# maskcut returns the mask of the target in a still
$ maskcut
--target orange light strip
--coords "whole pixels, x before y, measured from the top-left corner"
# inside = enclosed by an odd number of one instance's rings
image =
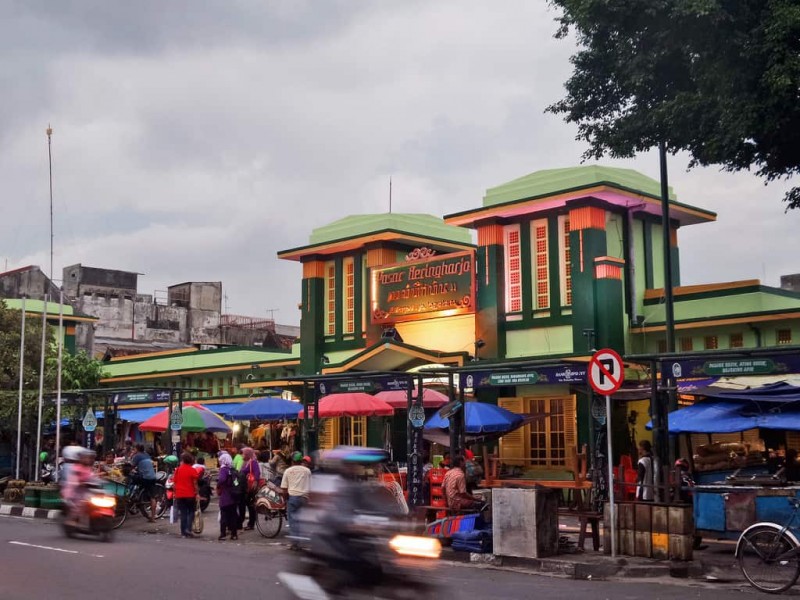
[[[478,227],[478,246],[498,245],[502,245],[503,241],[503,226],[498,224],[489,225]]]
[[[605,230],[606,226],[605,209],[589,206],[576,208],[569,211],[570,230],[594,229]]]

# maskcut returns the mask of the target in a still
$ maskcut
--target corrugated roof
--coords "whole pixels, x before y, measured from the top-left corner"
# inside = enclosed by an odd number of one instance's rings
[[[224,351],[216,350],[200,351],[186,354],[162,355],[148,359],[146,355],[108,362],[103,366],[108,378],[164,372],[181,371],[187,370],[253,364],[266,362],[297,359],[298,355],[291,353],[272,352],[254,349],[224,349]]]
[[[541,170],[488,189],[483,200],[483,206],[492,206],[523,199],[557,194],[562,192],[605,184],[657,198],[661,197],[660,182],[634,170],[598,165],[585,165],[575,167]],[[671,201],[676,201],[677,197],[671,186],[669,192]]]

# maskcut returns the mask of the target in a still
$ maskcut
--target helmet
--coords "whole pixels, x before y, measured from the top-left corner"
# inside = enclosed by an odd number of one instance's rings
[[[90,449],[81,447],[79,450],[79,460],[90,458],[93,460],[96,458],[96,452]]]
[[[685,458],[680,458],[675,461],[674,466],[677,467],[682,468],[680,467],[688,468],[689,466],[688,460]]]
[[[163,460],[164,464],[168,465],[169,466],[176,466],[179,464],[179,460],[177,456],[173,455],[167,455]]]
[[[303,455],[301,452],[297,451],[292,454],[292,458],[291,456],[293,462],[299,462],[303,460]]]
[[[62,452],[62,456],[65,461],[76,462],[80,460],[81,456],[81,451],[83,448],[76,446],[66,446]]]
[[[41,453],[40,451],[39,460],[41,462],[46,462],[48,458],[48,452],[44,451],[42,451]]]

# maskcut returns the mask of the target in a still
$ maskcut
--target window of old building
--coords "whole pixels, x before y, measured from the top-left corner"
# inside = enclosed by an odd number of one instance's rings
[[[336,329],[336,315],[335,306],[336,308],[335,264],[332,260],[325,263],[324,271],[325,273],[325,288],[324,292],[325,298],[325,329],[326,335],[331,336],[335,335]]]
[[[533,304],[536,311],[550,308],[550,289],[549,266],[548,237],[548,226],[546,218],[531,222],[531,239],[533,294]]]
[[[561,215],[558,220],[559,226],[559,250],[561,259],[560,264],[560,293],[562,306],[571,306],[572,302],[571,256],[570,245],[570,226],[569,217]]]
[[[778,329],[776,332],[776,345],[790,345],[792,342],[792,336],[791,329]]]
[[[744,346],[743,339],[743,333],[730,333],[730,339],[729,348],[740,348]]]
[[[557,397],[530,397],[502,398],[498,400],[498,405],[519,414],[543,414],[547,416],[502,437],[500,441],[500,458],[502,463],[510,465],[531,466],[554,468],[566,466],[568,456],[577,450],[577,427],[575,403],[575,395]]]
[[[518,313],[522,311],[522,274],[520,228],[519,225],[510,225],[505,227],[504,231],[505,277],[506,282],[505,299],[506,313]]]
[[[343,259],[343,275],[344,279],[343,294],[343,304],[345,313],[343,324],[343,333],[348,334],[353,334],[355,329],[355,265],[353,257]]]
[[[704,336],[704,349],[708,350],[718,349],[718,336]]]
[[[684,352],[688,352],[693,350],[693,337],[681,337],[680,340],[680,349]]]

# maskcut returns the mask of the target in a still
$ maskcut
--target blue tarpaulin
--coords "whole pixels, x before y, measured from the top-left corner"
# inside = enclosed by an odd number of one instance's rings
[[[465,434],[496,433],[510,431],[517,427],[523,420],[523,416],[498,406],[486,403],[468,402],[464,406]],[[443,419],[438,413],[430,418],[424,426],[425,429],[449,429],[449,419]]]
[[[249,420],[253,419],[268,420],[297,419],[298,414],[302,407],[300,403],[291,401],[278,397],[263,397],[251,400],[241,405],[237,408],[227,413],[228,418],[235,420]]]
[[[701,392],[707,399],[673,412],[669,414],[669,430],[671,434],[688,433],[728,433],[745,431],[756,428],[800,431],[800,388],[784,382],[780,382],[746,390],[735,390],[706,388]],[[652,421],[646,427],[652,429]]]

